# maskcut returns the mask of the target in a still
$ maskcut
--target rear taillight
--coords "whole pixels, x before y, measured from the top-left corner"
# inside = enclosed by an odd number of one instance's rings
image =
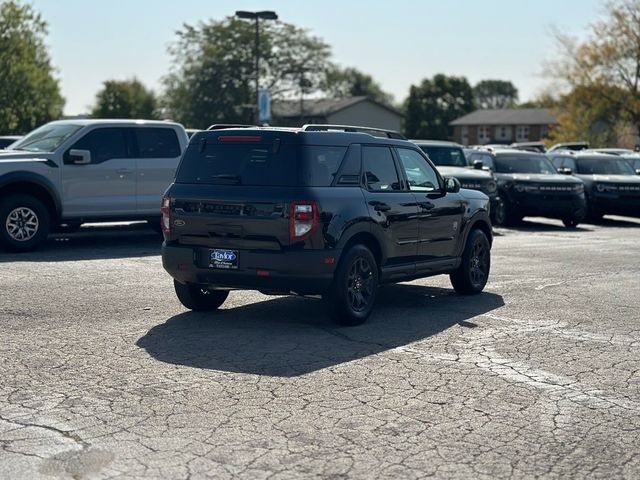
[[[290,203],[290,213],[289,217],[290,237],[290,241],[298,241],[303,240],[309,236],[315,231],[319,224],[319,208],[317,202],[301,201],[300,201]]]
[[[170,233],[170,211],[171,199],[169,196],[165,196],[162,198],[161,209],[161,222],[162,232],[167,235]]]

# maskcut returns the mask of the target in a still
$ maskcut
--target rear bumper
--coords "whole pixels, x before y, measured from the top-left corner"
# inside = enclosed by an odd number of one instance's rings
[[[325,292],[330,285],[342,250],[320,250],[306,251],[272,252],[245,250],[238,250],[238,270],[227,270],[215,269],[207,267],[208,248],[174,245],[162,245],[162,257],[163,267],[173,278],[182,283],[194,283],[206,285],[213,288],[258,290],[271,293],[319,294]],[[334,263],[328,263],[327,258],[334,258]]]

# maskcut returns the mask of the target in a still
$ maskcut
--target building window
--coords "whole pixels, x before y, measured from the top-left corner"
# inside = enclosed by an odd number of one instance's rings
[[[464,145],[468,145],[469,143],[469,127],[467,126],[462,126],[461,129],[461,136],[462,144]]]
[[[516,140],[519,141],[528,141],[529,139],[529,126],[517,126],[516,129]]]
[[[497,140],[504,141],[512,140],[511,139],[511,127],[505,126],[501,126],[496,128],[496,134]]]
[[[491,139],[491,127],[487,126],[479,126],[478,129],[478,143],[482,144],[484,143],[488,143]]]
[[[542,139],[547,138],[549,134],[548,128],[549,127],[545,125],[540,127],[540,139]]]

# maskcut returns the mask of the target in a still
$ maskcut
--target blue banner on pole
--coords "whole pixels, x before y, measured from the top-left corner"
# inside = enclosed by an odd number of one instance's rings
[[[265,89],[261,89],[258,94],[259,116],[259,122],[267,122],[271,120],[270,99],[270,95],[269,91]]]

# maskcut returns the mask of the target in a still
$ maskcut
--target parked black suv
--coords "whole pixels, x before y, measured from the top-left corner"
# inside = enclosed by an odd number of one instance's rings
[[[494,152],[495,172],[498,182],[499,195],[503,200],[495,214],[495,224],[511,224],[520,220],[525,216],[540,216],[561,219],[566,227],[575,227],[586,216],[586,205],[583,182],[573,177],[559,174],[545,155],[536,153],[516,150],[498,150]]]
[[[322,295],[337,321],[351,325],[365,321],[373,309],[378,284],[448,273],[457,292],[471,295],[482,291],[488,279],[492,238],[487,196],[477,191],[461,190],[458,180],[442,177],[418,147],[407,141],[355,132],[311,131],[313,127],[294,129],[252,127],[199,132],[194,135],[182,159],[173,184],[167,190],[162,202],[164,241],[162,251],[163,266],[174,279],[176,293],[183,305],[192,310],[213,310],[222,305],[231,289],[254,289],[269,294]]]
[[[573,173],[577,177],[584,182],[587,201],[588,218],[593,221],[597,221],[604,215],[609,214],[640,217],[640,178],[626,159],[616,155],[591,153],[584,153],[570,154],[566,152],[551,156],[552,162],[559,170],[569,174]]]
[[[462,146],[454,142],[450,142],[427,140],[411,140],[421,149],[426,153],[429,158],[436,166],[439,172],[444,176],[456,178],[461,184],[462,188],[478,190],[484,193],[490,198],[491,212],[491,219],[494,220],[493,213],[496,208],[496,204],[499,200],[497,190],[497,182],[495,176],[488,170],[483,169],[484,163],[480,160],[474,160],[475,163],[469,161],[465,154]]]

